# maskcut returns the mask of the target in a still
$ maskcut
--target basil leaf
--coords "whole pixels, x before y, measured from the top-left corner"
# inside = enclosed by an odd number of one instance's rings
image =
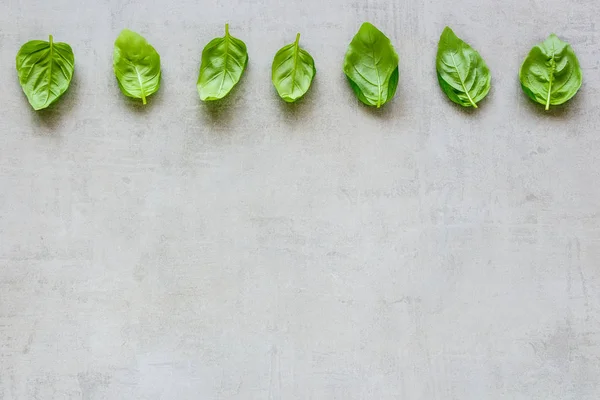
[[[478,52],[454,34],[455,33],[447,26],[443,31],[440,38],[436,60],[436,67],[438,80],[443,91],[454,102],[464,107],[472,107],[477,108],[477,103],[487,95],[490,89],[491,75],[487,66]]]
[[[225,37],[212,39],[205,47],[202,52],[201,63],[197,85],[197,89],[201,100],[206,101],[211,101],[220,99],[226,96],[239,81],[248,63],[248,58],[247,49],[245,43],[229,34],[229,25],[225,24]]]
[[[519,74],[521,85],[525,93],[534,101],[545,106],[546,111],[553,105],[559,105],[565,103],[574,96],[582,85],[582,71],[578,60],[573,50],[569,44],[560,40],[555,34],[551,34],[544,42],[534,46],[522,64]]]
[[[16,67],[20,83],[32,107],[36,110],[40,110],[46,108],[57,100],[69,87],[74,71],[74,55],[71,47],[65,43],[54,43],[51,34],[48,42],[37,40],[27,42],[20,49],[16,57]]]
[[[148,43],[146,39],[137,33],[124,29],[117,38],[114,45],[113,64],[115,75],[122,93],[129,97],[142,99],[144,106],[147,102],[146,98],[157,91],[160,86],[161,74],[160,61],[160,57],[154,48]]]
[[[361,26],[358,32],[352,40],[345,55],[344,66],[344,72],[349,80],[351,86],[360,101],[367,105],[379,107],[391,99],[395,93],[399,77],[398,66],[399,58],[388,38],[372,24],[365,22]]]
[[[286,45],[277,52],[274,58],[272,66],[272,81],[280,97],[287,102],[294,102],[301,98],[309,90],[316,71],[313,58],[310,54],[299,46],[300,33],[298,33],[294,43]]]

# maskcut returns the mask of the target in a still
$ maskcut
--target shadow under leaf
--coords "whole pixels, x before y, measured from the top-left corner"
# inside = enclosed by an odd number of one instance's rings
[[[303,97],[294,102],[289,103],[284,101],[279,95],[274,87],[272,91],[274,101],[276,101],[280,110],[284,115],[286,120],[292,122],[296,122],[302,120],[313,111],[317,103],[316,100],[316,96],[314,92],[318,92],[319,84],[316,76],[309,89]]]
[[[23,93],[23,99],[30,111],[35,124],[53,130],[60,126],[62,122],[75,106],[77,103],[79,88],[79,83],[77,74],[74,74],[69,87],[66,92],[47,108],[39,110],[34,110],[29,103],[26,96]]]

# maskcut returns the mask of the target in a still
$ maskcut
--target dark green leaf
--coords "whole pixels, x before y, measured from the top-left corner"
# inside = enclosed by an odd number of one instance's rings
[[[276,53],[272,66],[272,81],[278,93],[283,100],[287,102],[294,102],[301,98],[308,91],[310,87],[316,71],[313,58],[310,54],[299,46],[299,42],[300,34],[298,33],[295,42],[287,45],[282,48]]]
[[[113,59],[113,65],[115,74],[121,90],[126,96],[139,99],[142,99],[143,104],[146,104],[146,98],[157,91],[160,86],[161,75],[160,60],[160,56],[144,37],[125,28],[115,41]]]
[[[447,26],[442,33],[440,38],[436,60],[436,67],[438,80],[442,89],[452,101],[465,107],[473,107],[477,108],[477,103],[483,99],[488,93],[490,89],[491,76],[488,68],[484,61],[477,51],[455,35],[453,31]]]
[[[528,96],[537,103],[545,105],[547,111],[551,105],[557,105],[565,103],[574,96],[582,85],[582,72],[577,57],[569,44],[560,40],[555,34],[551,34],[544,42],[534,46],[522,64],[519,74],[519,78],[523,89]]]
[[[20,84],[32,107],[36,110],[44,109],[56,101],[69,87],[74,71],[74,55],[70,46],[65,43],[54,43],[51,35],[48,42],[38,40],[30,41],[23,45],[17,54],[16,63]]]
[[[372,24],[364,22],[351,42],[346,53],[344,63],[344,71],[350,82],[352,88],[361,102],[367,105],[379,107],[391,99],[395,93],[397,87],[399,75],[398,66],[399,58],[389,39]]]
[[[227,23],[225,26],[225,36],[221,38],[215,38],[206,45],[202,53],[202,57],[199,75],[197,85],[198,92],[201,100],[206,101],[218,100],[226,96],[239,81],[247,65],[248,59],[247,49],[245,43],[229,34],[229,27]]]

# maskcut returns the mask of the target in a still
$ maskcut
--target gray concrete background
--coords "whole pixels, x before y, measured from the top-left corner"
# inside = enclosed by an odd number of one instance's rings
[[[440,399],[597,400],[600,396],[600,22],[600,2],[594,0],[332,1],[315,0],[151,1],[1,0],[0,31],[0,399]],[[393,102],[378,111],[358,105],[340,69],[347,45],[363,20],[371,21],[391,37],[401,57],[399,90]],[[530,48],[553,31],[573,45],[584,71],[584,86],[568,106],[546,113],[527,99],[517,83],[518,67]],[[77,76],[66,96],[47,112],[32,112],[18,84],[13,61],[21,43],[50,34],[74,46]],[[439,90],[433,66],[438,37],[446,23],[482,53],[493,74],[493,90],[477,112],[467,112],[451,104]],[[124,26],[143,33],[162,55],[163,86],[145,108],[121,95],[112,72],[112,43]],[[250,66],[238,89],[223,103],[211,106],[200,103],[195,88],[201,49],[213,37],[222,35],[224,22],[249,46]],[[269,79],[273,54],[300,31],[302,45],[314,55],[318,71],[313,89],[299,105],[287,105],[278,99]]]

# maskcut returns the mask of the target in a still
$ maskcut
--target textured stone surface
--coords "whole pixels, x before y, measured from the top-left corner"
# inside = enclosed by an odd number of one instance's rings
[[[600,2],[545,0],[370,1],[322,0],[145,1],[3,0],[0,27],[0,399],[220,399],[597,400],[600,392],[600,26]],[[393,39],[401,58],[399,90],[394,101],[378,111],[359,106],[340,71],[345,48],[363,20],[372,21]],[[584,70],[584,87],[569,105],[546,113],[528,100],[518,87],[517,70],[530,48],[553,31],[573,45]],[[50,35],[74,46],[77,76],[68,94],[49,111],[33,113],[19,87],[13,60],[22,42]],[[438,87],[433,66],[438,37],[446,23],[483,54],[493,74],[493,90],[477,112],[464,111],[449,103]],[[164,85],[145,108],[121,95],[112,72],[112,43],[124,26],[143,33],[162,55]],[[222,35],[224,22],[248,45],[251,62],[240,86],[222,104],[201,105],[195,87],[201,49],[213,37]],[[312,90],[299,105],[280,102],[270,82],[270,63],[275,52],[299,31],[319,70]]]

